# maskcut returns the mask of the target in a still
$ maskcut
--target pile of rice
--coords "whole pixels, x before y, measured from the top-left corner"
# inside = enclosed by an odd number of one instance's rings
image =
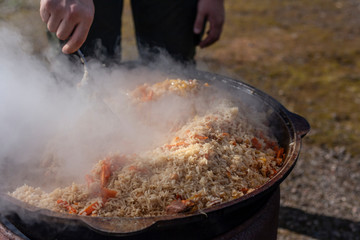
[[[211,104],[216,106],[208,110],[196,113],[173,133],[171,141],[146,152],[129,155],[110,154],[99,161],[93,168],[90,174],[86,176],[87,182],[82,184],[74,183],[66,188],[58,188],[48,194],[41,189],[25,185],[18,188],[10,195],[20,200],[41,208],[46,208],[57,212],[106,217],[134,217],[155,216],[200,210],[221,203],[238,198],[250,192],[264,184],[280,169],[284,156],[283,149],[279,148],[276,140],[271,134],[266,124],[265,115],[262,121],[251,121],[238,105],[225,99],[218,99]],[[170,92],[186,97],[186,92],[192,92],[208,85],[201,85],[195,81],[177,80],[167,80],[151,86],[144,85],[132,92],[132,97],[140,102],[155,101],[164,94]]]

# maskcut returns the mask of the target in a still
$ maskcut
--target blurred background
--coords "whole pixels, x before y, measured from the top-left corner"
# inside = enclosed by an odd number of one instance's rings
[[[287,0],[225,0],[226,20],[221,38],[217,43],[206,49],[198,49],[196,58],[199,69],[226,75],[243,81],[271,95],[291,111],[299,114],[308,120],[312,128],[310,132],[303,140],[303,145],[300,157],[294,170],[281,186],[281,203],[278,239],[360,239],[360,10],[360,0],[303,0],[299,1]],[[39,0],[0,0],[0,26],[12,26],[19,30],[30,45],[28,52],[41,57],[49,46],[46,35],[46,27],[41,21],[38,11],[39,7]],[[138,59],[129,0],[125,0],[122,35],[123,62]]]

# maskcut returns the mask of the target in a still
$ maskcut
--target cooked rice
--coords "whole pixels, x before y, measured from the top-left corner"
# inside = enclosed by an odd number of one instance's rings
[[[196,114],[173,133],[171,141],[152,150],[134,155],[124,155],[112,154],[99,161],[87,177],[88,182],[84,184],[73,183],[70,187],[58,188],[48,194],[41,189],[25,185],[18,188],[10,195],[29,204],[59,212],[69,212],[86,215],[113,217],[137,217],[165,215],[174,213],[168,211],[167,206],[173,204],[175,200],[193,204],[186,211],[194,211],[198,209],[202,209],[240,197],[265,184],[281,167],[283,155],[279,156],[277,142],[265,124],[266,120],[262,115],[262,121],[252,122],[239,106],[230,101],[217,99],[216,106],[211,109]],[[189,91],[199,88],[197,81],[168,80],[156,85],[142,87],[141,91],[137,90],[133,92],[132,96],[140,101],[154,101],[166,93],[173,92],[182,96]]]

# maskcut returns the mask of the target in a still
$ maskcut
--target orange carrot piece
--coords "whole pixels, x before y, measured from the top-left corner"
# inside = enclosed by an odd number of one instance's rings
[[[276,158],[275,161],[276,159],[276,164],[277,166],[281,166],[283,162],[283,159],[281,158]]]
[[[111,175],[111,173],[110,164],[108,163],[103,162],[101,167],[101,171],[100,176],[101,186],[104,187],[106,186]]]
[[[77,212],[78,211],[74,208],[66,201],[59,199],[58,201],[57,199],[57,204],[61,205],[63,207],[68,210],[69,213],[72,214],[76,214]]]
[[[72,214],[77,214],[77,210],[71,206],[69,205],[67,208],[69,213]]]
[[[179,142],[174,145],[176,146],[187,146],[190,144],[183,142]]]
[[[204,140],[208,139],[208,137],[199,135],[197,133],[196,135],[195,133],[194,138],[196,138],[200,140]]]
[[[283,158],[284,156],[283,157],[284,152],[284,148],[280,148],[277,153],[276,158]]]
[[[102,207],[103,206],[102,202],[101,204],[97,202],[95,202],[91,204],[82,211],[81,210],[80,215],[83,215],[84,212],[86,215],[90,215],[91,213],[97,209]]]
[[[105,202],[110,198],[115,198],[117,194],[117,191],[106,188],[102,188],[101,193],[103,200],[106,200],[103,202]]]

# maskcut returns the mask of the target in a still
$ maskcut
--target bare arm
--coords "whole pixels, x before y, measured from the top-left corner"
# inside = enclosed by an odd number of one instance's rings
[[[215,42],[219,39],[221,34],[223,25],[225,18],[224,4],[224,0],[199,0],[198,5],[198,10],[194,26],[194,33],[198,34],[201,33],[202,29],[204,25],[205,21],[208,21],[210,27],[205,38],[198,44],[202,48],[209,46]]]
[[[95,11],[94,7],[93,0],[40,0],[40,14],[42,21],[46,23],[49,31],[56,33],[57,37],[62,40],[67,40],[67,42],[62,49],[63,53],[68,54],[72,53],[78,50],[86,40],[89,30],[93,20]]]

